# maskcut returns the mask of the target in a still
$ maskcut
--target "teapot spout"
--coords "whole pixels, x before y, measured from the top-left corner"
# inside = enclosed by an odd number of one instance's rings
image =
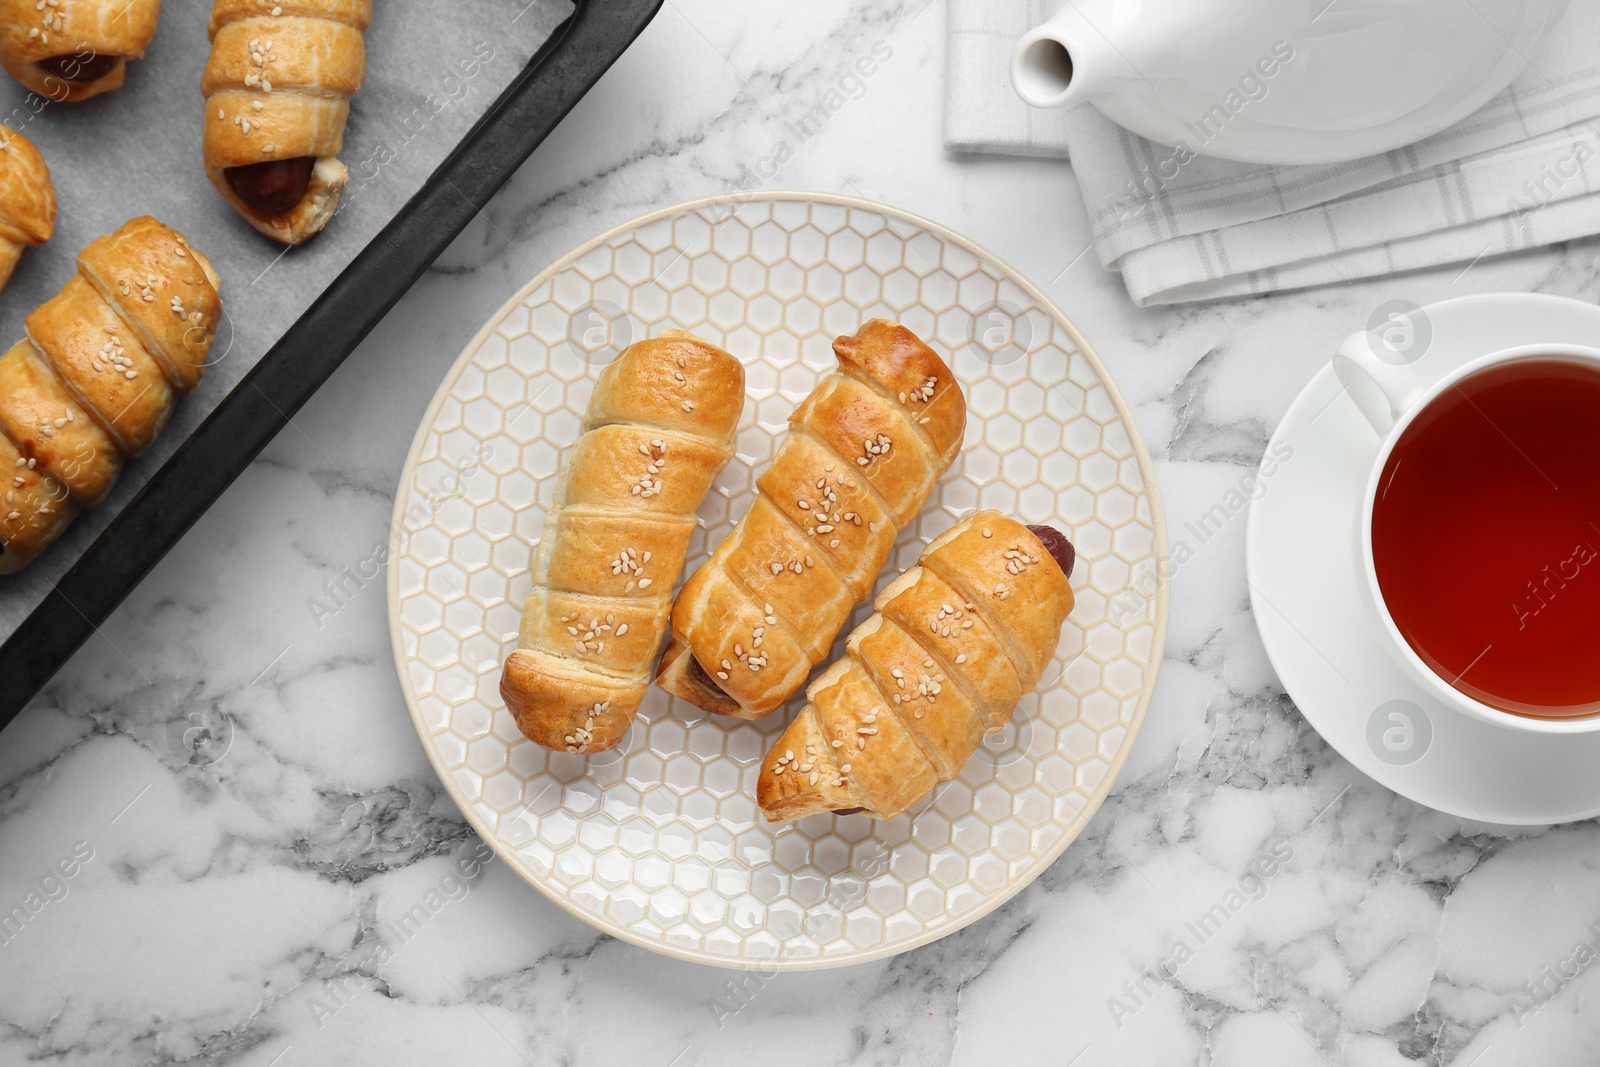
[[[1041,108],[1059,108],[1083,101],[1096,93],[1096,84],[1105,73],[1099,54],[1107,45],[1102,35],[1068,2],[1054,19],[1025,34],[1018,43],[1012,58],[1011,77],[1014,90],[1029,105]]]

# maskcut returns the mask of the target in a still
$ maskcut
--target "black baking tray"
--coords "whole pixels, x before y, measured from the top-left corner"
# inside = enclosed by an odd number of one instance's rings
[[[8,723],[271,440],[649,23],[663,0],[578,0],[572,13],[393,220],[360,253],[131,500],[0,649],[0,729]]]

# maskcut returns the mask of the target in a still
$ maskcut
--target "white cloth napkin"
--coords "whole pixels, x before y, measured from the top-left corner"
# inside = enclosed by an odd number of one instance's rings
[[[1103,267],[1120,272],[1131,296],[1139,306],[1234,297],[1313,286],[1475,259],[1600,232],[1600,0],[1577,0],[1511,87],[1461,123],[1417,144],[1357,161],[1325,166],[1274,167],[1196,157],[1154,192],[1135,193],[1142,166],[1153,172],[1171,150],[1129,133],[1088,104],[1052,114],[1027,107],[1009,88],[1009,58],[1016,39],[1059,6],[1049,0],[950,0],[945,145],[951,150],[1070,157],[1090,219],[1095,250]]]

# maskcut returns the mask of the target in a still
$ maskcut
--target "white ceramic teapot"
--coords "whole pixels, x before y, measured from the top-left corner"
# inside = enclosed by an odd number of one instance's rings
[[[1058,107],[1087,100],[1124,127],[1153,140],[1198,154],[1259,163],[1302,164],[1336,162],[1367,156],[1419,140],[1452,124],[1486,103],[1526,67],[1527,57],[1564,11],[1568,0],[1067,0],[1060,13],[1021,39],[1012,63],[1012,81],[1021,98],[1037,107]]]

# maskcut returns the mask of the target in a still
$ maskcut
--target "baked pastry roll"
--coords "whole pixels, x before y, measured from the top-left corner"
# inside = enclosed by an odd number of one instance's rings
[[[525,603],[518,645],[505,662],[499,690],[522,731],[532,741],[556,750],[586,754],[612,748],[625,736],[649,685],[652,666],[666,628],[671,599],[696,522],[695,513],[715,477],[730,458],[744,400],[744,368],[734,356],[693,335],[669,329],[658,338],[632,344],[603,369],[590,400],[582,431],[566,461],[544,523],[533,566],[533,587]]]
[[[321,231],[336,212],[349,174],[338,158],[353,95],[361,89],[365,74],[364,31],[371,21],[372,0],[215,0],[207,31],[214,45],[201,82],[206,102],[203,151],[207,175],[220,194],[261,233],[285,244],[298,245]]]
[[[78,256],[78,274],[25,320],[26,337],[0,357],[0,567],[0,574],[18,571],[64,530],[81,507],[98,504],[112,488],[127,458],[140,454],[163,428],[177,399],[201,381],[220,313],[219,280],[209,261],[179,234],[153,218],[141,217],[90,243]]]
[[[8,282],[25,246],[42,244],[52,237],[56,211],[56,199],[48,168],[36,147],[20,134],[0,127],[0,289]]]
[[[848,635],[845,654],[808,687],[808,704],[767,753],[759,775],[756,797],[768,821],[784,822],[827,811],[890,818],[902,812],[939,782],[954,777],[987,733],[1004,728],[1021,696],[1033,690],[1053,655],[1074,600],[1069,580],[1075,552],[1064,536],[1050,527],[1024,526],[999,512],[985,511],[967,518],[930,543],[917,564],[886,587],[875,600],[876,613]]]
[[[128,60],[142,58],[157,26],[161,0],[0,0],[0,64],[21,84],[41,96],[56,102],[79,101],[122,86]]]
[[[664,689],[708,711],[752,719],[769,714],[801,687],[813,666],[825,658],[854,605],[868,595],[900,531],[924,506],[937,480],[951,464],[964,436],[966,401],[953,375],[939,356],[904,326],[876,318],[833,344],[840,368],[823,379],[790,418],[790,431],[758,485],[760,495],[730,535],[684,585],[672,610],[672,637],[656,679]]]

